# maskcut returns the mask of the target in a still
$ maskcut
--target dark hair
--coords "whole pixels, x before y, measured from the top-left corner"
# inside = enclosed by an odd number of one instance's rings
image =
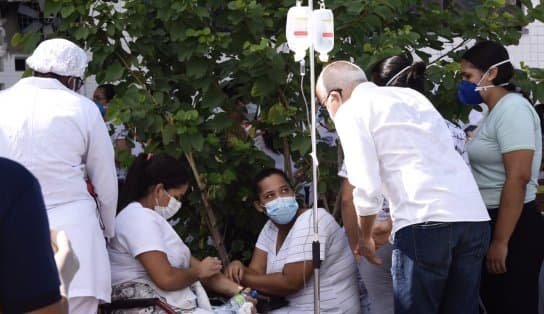
[[[418,91],[418,92],[423,93],[424,89],[425,73],[426,67],[423,62],[412,63],[413,61],[411,57],[402,55],[397,55],[383,59],[373,66],[371,70],[371,79],[377,86],[385,86],[393,78],[395,79],[388,86],[408,87]],[[395,78],[394,77],[403,70],[405,71]]]
[[[167,155],[162,154],[156,155],[141,153],[134,161],[129,170],[119,198],[118,207],[118,212],[120,211],[130,203],[146,196],[156,184],[162,183],[165,189],[175,188],[189,183],[189,176],[182,161]]]
[[[259,197],[259,193],[261,192],[260,187],[259,185],[261,181],[273,175],[278,175],[284,178],[284,179],[291,188],[293,187],[290,181],[285,173],[281,170],[274,168],[266,168],[262,170],[255,176],[255,177],[253,181],[253,191],[257,200]]]
[[[489,70],[491,66],[505,60],[509,59],[509,55],[505,47],[499,43],[491,41],[481,41],[476,44],[465,52],[462,56],[462,59],[468,61],[475,67],[483,72],[485,72]],[[514,74],[514,68],[511,62],[503,63],[497,67],[498,71],[497,76],[492,81],[493,85],[498,85],[506,83],[510,83],[503,87],[509,91],[520,93],[532,103],[532,100],[517,86],[510,82]]]
[[[478,127],[475,125],[471,125],[467,126],[464,130],[465,134],[466,133],[476,130],[475,129]]]
[[[111,100],[115,95],[114,85],[112,84],[102,84],[97,87],[97,89],[99,89],[103,90],[105,98],[106,98],[107,102],[111,101]]]

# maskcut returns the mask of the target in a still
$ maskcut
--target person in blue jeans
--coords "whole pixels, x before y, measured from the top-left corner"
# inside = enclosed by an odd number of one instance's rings
[[[382,262],[377,256],[372,230],[375,218],[381,207],[384,197],[389,200],[393,237],[392,269],[395,313],[478,313],[478,295],[482,262],[486,252],[490,235],[489,216],[472,174],[461,156],[455,151],[450,133],[442,117],[427,98],[413,89],[387,86],[379,86],[367,81],[366,75],[358,66],[346,61],[338,61],[325,66],[316,83],[316,96],[322,106],[326,107],[334,122],[343,147],[349,182],[354,186],[353,197],[357,213],[360,236],[356,252],[372,263],[378,264]]]

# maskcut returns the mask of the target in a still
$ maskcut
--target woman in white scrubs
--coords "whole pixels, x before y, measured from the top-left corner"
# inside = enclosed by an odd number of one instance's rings
[[[0,94],[0,129],[4,133],[11,158],[24,165],[39,180],[44,198],[51,228],[65,231],[79,260],[80,266],[68,290],[69,313],[96,313],[100,301],[110,302],[111,289],[110,270],[105,238],[114,236],[113,224],[117,199],[117,181],[115,171],[113,149],[103,120],[95,104],[76,92],[81,86],[88,60],[85,51],[70,41],[62,39],[51,39],[41,43],[27,60],[27,64],[33,71],[33,77],[23,78],[12,87]],[[87,189],[87,180],[91,181],[97,194],[96,202]]]

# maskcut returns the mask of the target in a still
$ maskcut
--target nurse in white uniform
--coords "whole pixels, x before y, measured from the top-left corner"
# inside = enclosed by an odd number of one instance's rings
[[[65,231],[79,260],[80,267],[71,284],[68,293],[70,313],[96,313],[99,301],[110,301],[111,290],[110,269],[105,240],[114,236],[113,224],[117,199],[117,182],[114,161],[114,152],[103,120],[95,104],[76,92],[81,86],[88,59],[86,53],[72,42],[62,39],[51,39],[41,43],[27,60],[27,64],[33,71],[33,77],[23,78],[11,88],[0,93],[0,131],[4,134],[11,157],[29,169],[39,180],[46,205],[51,228]],[[96,203],[87,190],[86,179],[91,181],[98,195]]]

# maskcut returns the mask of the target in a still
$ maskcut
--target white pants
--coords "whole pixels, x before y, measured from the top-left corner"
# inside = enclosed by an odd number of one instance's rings
[[[64,230],[71,242],[72,248],[79,261],[79,268],[74,277],[69,287],[68,297],[93,297],[109,303],[111,296],[111,278],[110,263],[103,234],[98,222],[95,201],[86,200],[82,200],[51,208],[47,212],[51,229]]]
[[[99,300],[93,297],[75,297],[68,299],[69,309],[69,314],[96,314],[98,309]]]
[[[382,259],[382,265],[375,265],[370,263],[363,257],[359,263],[358,268],[361,276],[367,289],[370,303],[370,314],[394,314],[394,304],[392,278],[391,272],[392,254],[392,244],[387,243],[376,250],[376,255]]]

